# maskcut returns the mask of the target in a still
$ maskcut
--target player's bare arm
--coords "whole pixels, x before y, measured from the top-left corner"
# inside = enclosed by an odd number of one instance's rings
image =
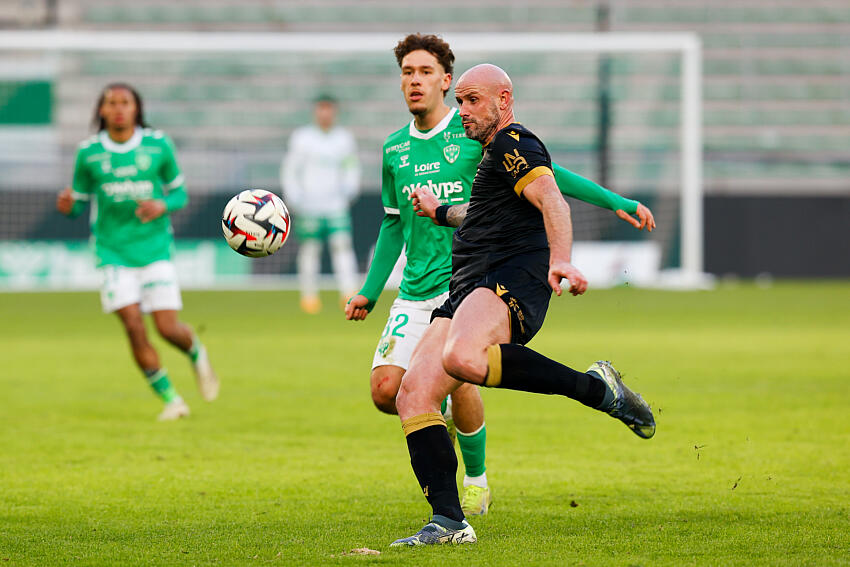
[[[563,198],[552,176],[545,175],[539,177],[530,183],[522,192],[522,196],[542,212],[546,231],[550,247],[549,283],[556,295],[561,295],[560,283],[562,278],[566,278],[570,283],[569,291],[574,295],[583,294],[587,288],[587,281],[580,271],[571,264],[572,228],[569,206]]]
[[[421,217],[429,217],[436,225],[442,225],[437,218],[437,209],[441,206],[439,201],[429,188],[415,188],[411,196],[414,211]],[[469,203],[464,204],[447,206],[445,226],[459,227],[466,216]]]

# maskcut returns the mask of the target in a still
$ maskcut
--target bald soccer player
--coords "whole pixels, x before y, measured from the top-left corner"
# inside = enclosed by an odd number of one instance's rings
[[[440,402],[463,383],[569,397],[623,421],[636,435],[648,439],[655,434],[655,421],[647,403],[623,384],[619,374],[608,361],[597,361],[585,372],[576,371],[523,346],[535,335],[543,323],[552,291],[561,295],[561,279],[567,279],[572,295],[584,294],[588,281],[571,262],[572,229],[569,209],[554,181],[550,156],[540,139],[514,120],[512,83],[506,72],[495,66],[486,64],[473,67],[461,76],[454,91],[466,136],[482,143],[485,149],[473,184],[468,207],[449,207],[434,215],[442,224],[459,224],[452,245],[452,272],[448,299],[433,312],[431,323],[413,353],[411,363],[402,380],[396,403],[406,438],[413,470],[433,511],[432,520],[413,536],[396,540],[391,546],[476,542],[477,536],[461,510],[455,479],[457,460],[440,411]],[[418,201],[414,206],[427,212]]]

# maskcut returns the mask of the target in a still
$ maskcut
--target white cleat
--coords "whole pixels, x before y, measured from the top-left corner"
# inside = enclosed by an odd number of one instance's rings
[[[448,544],[457,544],[474,543],[478,540],[474,530],[464,519],[461,527],[457,529],[447,528],[433,520],[427,524],[418,532],[412,536],[399,539],[390,544],[390,547],[401,547],[431,545]]]
[[[192,364],[196,375],[196,382],[202,398],[206,401],[210,402],[214,400],[218,397],[219,389],[219,382],[210,362],[207,353],[206,348],[202,346],[199,351],[197,360]]]
[[[162,411],[158,417],[158,421],[174,421],[184,417],[188,417],[190,414],[190,410],[188,405],[181,399],[179,398],[166,403]]]

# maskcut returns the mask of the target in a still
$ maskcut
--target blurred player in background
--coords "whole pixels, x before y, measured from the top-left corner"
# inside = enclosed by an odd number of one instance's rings
[[[472,182],[481,158],[482,144],[466,137],[457,109],[448,106],[443,99],[451,86],[454,56],[449,45],[438,36],[411,34],[397,44],[395,53],[401,72],[401,91],[414,120],[388,137],[383,147],[382,198],[385,213],[379,233],[373,260],[363,287],[346,306],[346,318],[364,320],[377,300],[404,245],[407,259],[398,297],[392,305],[387,323],[374,356],[370,380],[373,400],[378,410],[396,415],[396,396],[413,351],[429,324],[432,310],[441,305],[448,295],[452,267],[451,254],[452,228],[434,225],[427,219],[417,217],[410,200],[416,190],[424,188],[435,194],[443,205],[464,205],[469,201]],[[486,430],[483,405],[477,387],[466,383],[453,392],[451,408],[444,401],[442,410],[447,421],[453,420],[466,471],[462,507],[467,516],[486,513],[492,500],[485,467]],[[568,195],[615,211],[618,216],[639,228],[655,226],[651,211],[636,201],[625,199],[576,174],[556,166],[555,175],[561,191]],[[639,220],[633,219],[629,213],[638,213]]]
[[[161,366],[158,354],[148,339],[142,314],[150,312],[160,336],[188,355],[194,368],[200,393],[205,400],[212,401],[218,396],[219,383],[210,363],[206,350],[190,327],[177,318],[182,302],[172,258],[173,236],[168,214],[186,205],[188,199],[182,174],[176,162],[174,144],[162,131],[148,129],[144,119],[142,99],[130,85],[115,83],[107,86],[101,93],[95,109],[94,122],[99,132],[81,143],[76,158],[72,186],[63,190],[57,198],[57,208],[62,214],[72,217],[79,216],[87,203],[91,202],[91,225],[98,267],[103,276],[101,300],[104,311],[116,313],[124,326],[136,361],[153,390],[166,403],[158,419],[165,421],[189,416],[189,407],[171,384],[166,369]]]
[[[345,301],[354,291],[358,283],[356,258],[352,246],[350,213],[349,208],[359,189],[360,172],[355,139],[349,131],[336,125],[338,106],[335,99],[323,94],[314,103],[314,123],[297,129],[293,132],[281,169],[281,181],[286,202],[298,216],[296,227],[300,245],[297,259],[302,309],[308,313],[315,314],[321,310],[317,280],[319,274],[322,242],[327,241],[341,299]]]

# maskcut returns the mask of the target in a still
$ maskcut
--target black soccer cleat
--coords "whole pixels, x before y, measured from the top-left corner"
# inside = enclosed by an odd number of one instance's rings
[[[609,407],[599,409],[620,420],[628,426],[635,434],[644,439],[648,439],[654,436],[656,428],[655,420],[650,407],[641,396],[628,388],[623,382],[619,373],[609,361],[596,361],[586,372],[596,374],[604,381],[615,396]]]

